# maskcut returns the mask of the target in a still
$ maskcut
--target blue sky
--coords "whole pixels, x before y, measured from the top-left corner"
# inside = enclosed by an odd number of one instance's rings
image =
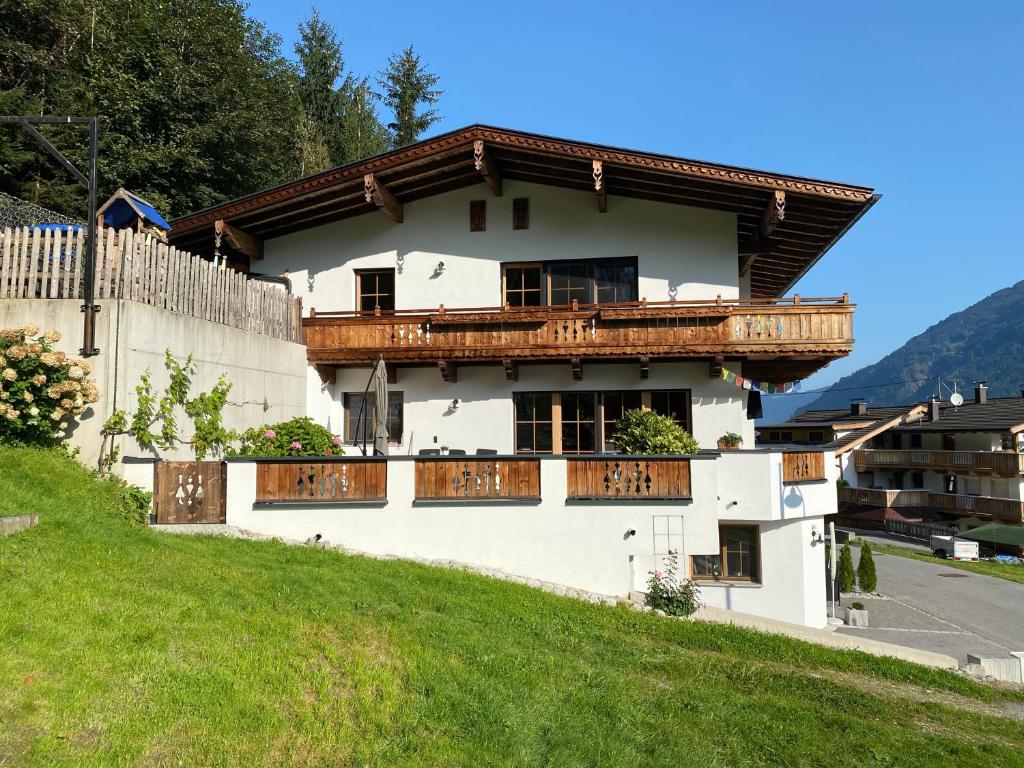
[[[1024,34],[1024,2],[903,2],[537,3],[318,2],[318,9],[339,31],[348,68],[366,75],[380,70],[388,55],[413,42],[445,90],[439,109],[444,118],[435,133],[478,121],[577,139],[872,186],[885,196],[796,288],[805,296],[837,295],[847,290],[858,304],[855,353],[805,382],[806,388],[819,387],[876,360],[949,314],[1021,279],[1022,239],[1016,230],[1024,211],[1024,173],[1021,39]],[[297,26],[312,5],[258,0],[249,11],[284,39],[284,49],[291,55]]]

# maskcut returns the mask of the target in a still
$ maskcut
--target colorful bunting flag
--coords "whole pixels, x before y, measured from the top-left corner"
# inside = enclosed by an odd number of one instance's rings
[[[769,394],[789,393],[800,389],[800,382],[772,383],[758,381],[743,377],[723,367],[721,374],[721,378],[726,381],[746,390],[755,390],[762,393]]]

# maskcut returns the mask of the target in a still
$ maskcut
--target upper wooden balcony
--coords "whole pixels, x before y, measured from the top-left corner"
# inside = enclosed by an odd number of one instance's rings
[[[583,361],[638,360],[643,372],[652,360],[744,361],[743,375],[770,381],[786,381],[805,377],[851,351],[853,343],[852,320],[855,307],[847,297],[803,299],[798,295],[787,299],[646,301],[616,304],[527,307],[440,308],[383,312],[316,312],[303,320],[309,362],[327,366],[370,366],[382,355],[388,364],[437,364],[447,379],[452,379],[457,365],[482,363],[503,364],[512,379],[520,362],[568,361],[581,378]]]
[[[922,489],[890,490],[843,487],[838,489],[838,502],[856,504],[875,507],[922,507],[958,513],[964,516],[974,516],[993,519],[1014,524],[1024,524],[1024,502],[1016,499],[930,492]]]
[[[1024,455],[1011,451],[945,451],[914,449],[905,450],[859,449],[854,451],[855,463],[858,472],[873,469],[915,469],[920,468],[951,472],[962,472],[1013,476],[1024,473]]]

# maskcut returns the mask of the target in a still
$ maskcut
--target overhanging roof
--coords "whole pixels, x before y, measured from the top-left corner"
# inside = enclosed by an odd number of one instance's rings
[[[749,264],[753,297],[780,297],[866,212],[878,197],[871,188],[773,173],[550,137],[482,125],[473,125],[367,159],[344,165],[172,220],[170,239],[177,246],[205,253],[211,248],[215,221],[221,220],[259,239],[267,239],[378,210],[364,193],[364,175],[370,173],[402,204],[484,181],[474,154],[474,142],[483,141],[489,159],[504,178],[595,192],[594,161],[601,161],[604,187],[609,197],[624,196],[736,213],[738,242],[761,244],[759,254]],[[785,192],[784,215],[766,235],[763,220],[776,192]]]

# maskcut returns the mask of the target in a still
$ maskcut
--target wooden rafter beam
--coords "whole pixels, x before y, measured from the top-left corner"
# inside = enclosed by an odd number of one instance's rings
[[[709,379],[721,379],[722,375],[722,371],[724,364],[724,358],[720,356],[717,356],[709,361]]]
[[[649,369],[650,357],[640,357],[640,379],[645,380],[649,379]]]
[[[484,178],[494,196],[501,197],[503,190],[503,178],[500,169],[492,156],[487,150],[482,140],[474,140],[474,162],[475,168]]]
[[[510,358],[505,358],[503,361],[503,366],[507,380],[512,381],[518,381],[519,371],[518,363]]]
[[[592,173],[599,212],[603,213],[607,213],[607,193],[606,182],[603,171],[603,161],[594,159],[592,162]]]
[[[786,208],[786,196],[784,191],[775,190],[771,196],[762,214],[758,228],[757,233],[744,239],[739,246],[740,259],[739,270],[740,277],[744,276],[750,271],[758,257],[771,253],[779,246],[779,240],[771,237],[777,226],[785,220]]]
[[[262,240],[229,224],[222,219],[215,222],[215,236],[219,239],[223,239],[234,250],[252,259],[262,259],[264,253]]]
[[[392,194],[390,190],[377,179],[373,173],[364,174],[364,193],[366,202],[375,204],[379,210],[385,213],[397,223],[402,223],[404,219],[403,204]]]
[[[454,363],[447,361],[438,361],[438,367],[444,381],[448,383],[453,383],[457,382],[457,367]]]
[[[570,362],[573,380],[579,381],[583,380],[583,376],[582,363],[580,357],[574,357],[570,359]]]
[[[762,215],[760,227],[760,237],[765,238],[770,237],[774,231],[776,226],[785,219],[786,207],[786,195],[784,191],[779,190],[775,190],[770,198],[766,207]]]

